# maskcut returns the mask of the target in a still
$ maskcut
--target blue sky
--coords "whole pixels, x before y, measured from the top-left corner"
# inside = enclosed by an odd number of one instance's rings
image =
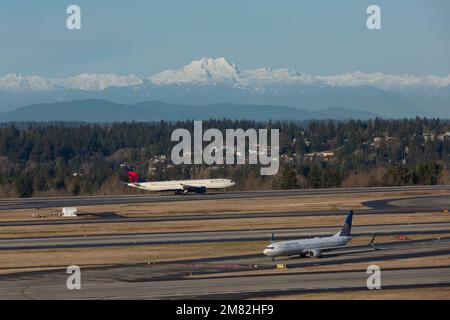
[[[175,69],[202,57],[225,57],[234,62],[243,70],[265,66],[290,68],[305,73],[324,75],[355,71],[444,75],[450,75],[450,0],[392,0],[388,1],[344,0],[340,1],[260,0],[182,0],[148,1],[130,0],[125,1],[89,0],[57,1],[43,0],[37,1],[11,0],[0,5],[0,76],[9,73],[50,77],[63,77],[84,72],[150,75],[169,68]],[[80,5],[82,12],[82,30],[70,31],[66,29],[66,7],[71,4]],[[371,4],[380,5],[382,12],[382,30],[370,31],[366,28],[366,7]]]

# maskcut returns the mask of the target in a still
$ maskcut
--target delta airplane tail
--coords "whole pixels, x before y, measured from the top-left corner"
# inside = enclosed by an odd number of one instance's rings
[[[139,182],[139,180],[138,173],[136,171],[132,170],[127,170],[128,178],[128,182],[131,183],[135,183]]]
[[[139,177],[135,167],[133,164],[129,163],[124,163],[120,165],[126,172],[128,176],[128,183],[137,183],[142,181],[139,181]]]

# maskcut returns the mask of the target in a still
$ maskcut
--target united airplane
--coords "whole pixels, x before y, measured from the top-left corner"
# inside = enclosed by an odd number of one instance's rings
[[[273,242],[264,249],[263,254],[272,258],[272,261],[275,257],[284,256],[290,256],[297,255],[309,257],[321,257],[323,252],[339,248],[345,246],[351,239],[351,228],[352,224],[353,210],[349,210],[348,214],[341,230],[333,236],[325,237],[317,237],[313,238],[278,242]]]

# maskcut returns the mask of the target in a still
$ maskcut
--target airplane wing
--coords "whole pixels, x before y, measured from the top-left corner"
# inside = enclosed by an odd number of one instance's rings
[[[349,247],[341,246],[337,246],[333,247],[330,247],[318,248],[320,251],[325,252],[326,252],[338,249],[348,248]]]
[[[126,183],[126,185],[131,187],[138,188],[140,187],[139,183],[128,183],[124,182],[125,185]]]
[[[352,246],[339,246],[337,247],[330,247],[320,248],[321,251],[324,252],[340,249],[347,248],[352,248]],[[374,234],[371,239],[369,243],[367,245],[371,247],[376,250],[380,249],[379,248],[375,246],[374,241],[376,237],[376,234]],[[360,247],[360,245],[356,246],[359,247]]]

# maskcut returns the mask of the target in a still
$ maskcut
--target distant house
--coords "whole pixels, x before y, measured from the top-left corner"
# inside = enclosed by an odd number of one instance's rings
[[[379,147],[384,140],[384,138],[380,137],[374,137],[373,140],[372,146],[376,148],[380,148]]]
[[[399,138],[395,137],[386,136],[385,139],[385,141],[389,143],[389,142],[393,142],[399,140],[397,139]]]
[[[443,134],[438,135],[438,138],[437,139],[442,142],[446,141],[450,141],[450,131],[448,131]]]
[[[377,148],[379,148],[382,143],[390,143],[398,140],[398,138],[397,137],[385,136],[383,137],[374,137],[371,146]]]
[[[79,177],[85,176],[85,175],[84,171],[74,171],[76,172],[72,173],[72,176],[74,177],[81,176]]]
[[[334,157],[335,153],[331,151],[323,151],[321,152],[314,152],[305,154],[305,158],[308,160],[321,159],[327,161],[331,158]]]
[[[434,141],[435,137],[436,136],[432,133],[428,133],[430,132],[426,133],[422,133],[424,134],[422,135],[425,142]]]
[[[166,155],[158,155],[154,156],[152,160],[155,162],[153,163],[162,163],[166,161]]]
[[[279,157],[283,160],[288,162],[292,162],[295,161],[295,153],[291,156],[290,156],[286,154],[283,154]]]

